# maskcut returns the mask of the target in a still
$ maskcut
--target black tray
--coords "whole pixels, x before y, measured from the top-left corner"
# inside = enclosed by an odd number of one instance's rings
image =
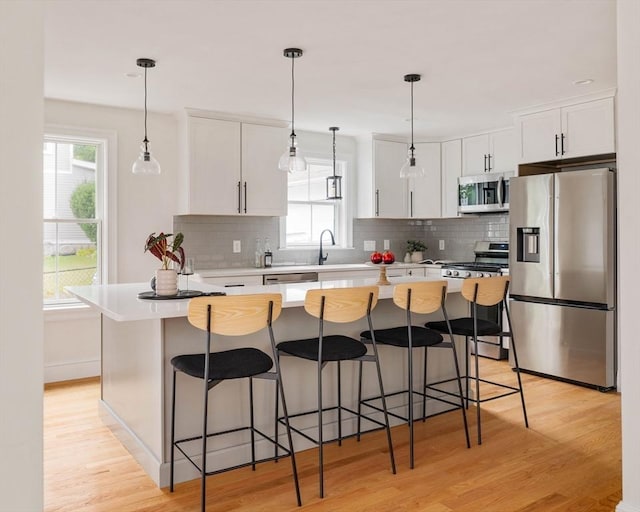
[[[179,290],[177,294],[173,295],[156,295],[155,291],[150,291],[142,292],[138,294],[138,298],[142,299],[155,300],[166,300],[183,299],[192,298],[204,295],[203,291],[195,290]]]

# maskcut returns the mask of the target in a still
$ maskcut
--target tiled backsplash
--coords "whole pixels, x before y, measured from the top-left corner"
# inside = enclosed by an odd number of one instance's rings
[[[474,260],[473,245],[476,240],[507,241],[509,233],[509,219],[507,214],[496,214],[447,219],[424,220],[390,219],[355,219],[353,229],[353,249],[332,249],[326,236],[324,243],[329,256],[326,263],[353,263],[367,261],[371,251],[363,251],[364,240],[375,240],[377,250],[382,250],[384,240],[389,240],[390,248],[401,262],[405,252],[406,240],[419,239],[424,241],[428,248],[424,258],[464,261]],[[279,250],[279,219],[270,217],[198,216],[174,216],[174,232],[182,232],[185,236],[184,246],[188,256],[195,258],[195,269],[209,269],[233,267],[253,267],[256,239],[260,238],[263,244],[266,236],[270,239],[274,265],[283,264],[317,264],[318,249],[298,250],[289,249]],[[233,240],[241,240],[241,253],[233,253]],[[445,251],[438,250],[439,240],[444,240]]]

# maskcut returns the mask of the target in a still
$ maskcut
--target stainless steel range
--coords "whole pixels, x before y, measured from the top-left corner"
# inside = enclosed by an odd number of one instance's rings
[[[509,249],[509,242],[505,241],[499,242],[477,241],[474,246],[475,262],[449,263],[443,264],[441,268],[441,276],[448,278],[457,278],[461,279],[475,277],[489,277],[502,275],[508,273]],[[482,337],[485,342],[478,345],[478,355],[494,359],[508,359],[508,338],[500,335],[495,337]],[[478,318],[489,320],[500,325],[506,325],[503,316],[503,307],[501,303],[494,306],[478,306]],[[472,354],[475,348],[472,344]]]
[[[441,276],[451,278],[487,277],[503,275],[508,268],[509,254],[509,242],[505,241],[500,242],[478,241],[474,246],[475,261],[471,262],[456,262],[443,264],[441,268]]]

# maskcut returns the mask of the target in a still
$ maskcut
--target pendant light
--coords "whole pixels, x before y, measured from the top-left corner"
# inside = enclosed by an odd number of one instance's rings
[[[413,106],[413,84],[421,79],[421,75],[417,74],[408,74],[404,76],[404,81],[411,83],[411,145],[408,151],[408,157],[404,164],[401,168],[400,173],[400,178],[409,178],[424,177],[425,172],[423,167],[416,164],[414,141],[414,128],[413,121],[414,123]]]
[[[159,163],[151,154],[148,148],[147,127],[147,69],[155,67],[155,60],[146,58],[141,58],[137,59],[137,66],[144,68],[144,139],[141,146],[141,150],[139,156],[132,166],[132,172],[135,174],[160,174],[161,170]]]
[[[333,132],[333,175],[326,178],[326,195],[328,200],[337,200],[342,199],[341,184],[341,176],[336,175],[336,133],[339,129],[339,127],[330,127],[329,130]]]
[[[306,170],[306,161],[297,146],[296,137],[294,126],[294,93],[295,89],[294,72],[294,63],[295,59],[301,57],[303,54],[302,50],[297,48],[288,48],[284,50],[284,56],[291,59],[291,80],[292,84],[291,93],[291,108],[292,112],[291,119],[291,127],[290,142],[286,150],[280,158],[278,166],[280,170],[284,171],[293,172],[302,171]]]

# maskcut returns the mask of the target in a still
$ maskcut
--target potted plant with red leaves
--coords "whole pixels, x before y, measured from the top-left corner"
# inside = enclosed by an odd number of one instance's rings
[[[182,245],[184,238],[183,233],[169,234],[160,233],[158,236],[154,232],[149,235],[146,241],[144,252],[148,251],[162,262],[162,267],[156,271],[155,288],[156,294],[166,296],[178,294],[177,279],[177,269],[182,269],[185,261],[185,254]],[[172,268],[168,268],[171,262],[176,263]]]

